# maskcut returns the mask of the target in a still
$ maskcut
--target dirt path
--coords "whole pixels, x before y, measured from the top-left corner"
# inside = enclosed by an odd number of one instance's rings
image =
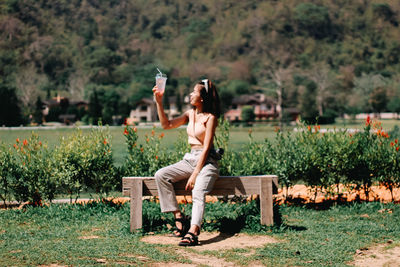
[[[354,261],[349,264],[356,266],[365,267],[369,267],[400,266],[400,247],[398,243],[394,248],[392,244],[381,244],[376,246],[369,248],[362,249],[357,251]]]
[[[249,256],[253,254],[255,248],[262,247],[269,243],[275,243],[279,241],[269,236],[254,236],[240,233],[232,235],[219,233],[211,233],[205,232],[200,234],[199,238],[200,242],[199,246],[187,248],[177,246],[179,242],[179,238],[175,238],[168,235],[163,235],[145,236],[140,240],[144,242],[154,244],[167,244],[176,246],[175,251],[186,259],[190,260],[193,263],[189,264],[171,263],[166,265],[162,263],[162,266],[200,266],[204,265],[211,266],[238,266],[233,262],[229,262],[223,259],[209,255],[201,254],[205,251],[216,251],[220,252],[237,248],[245,249],[246,248],[251,251],[244,256]],[[250,266],[263,266],[256,262],[252,262]]]

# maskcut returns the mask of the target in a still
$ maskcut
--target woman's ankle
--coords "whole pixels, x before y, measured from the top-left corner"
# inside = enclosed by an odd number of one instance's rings
[[[191,226],[188,232],[190,232],[196,235],[199,235],[200,233],[200,227],[196,225],[191,225]]]
[[[177,219],[184,217],[183,216],[182,212],[179,210],[178,211],[174,211],[173,214],[174,214],[174,218]]]

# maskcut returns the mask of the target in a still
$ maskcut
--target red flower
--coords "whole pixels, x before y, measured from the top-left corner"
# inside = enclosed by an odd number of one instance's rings
[[[127,118],[125,118],[124,121],[123,125],[127,125]]]
[[[366,126],[370,125],[371,124],[371,120],[369,114],[366,119]]]
[[[42,142],[40,140],[39,143],[40,147],[42,144]]]
[[[19,137],[18,139],[17,137],[16,142],[19,143],[20,141]]]
[[[385,138],[389,138],[389,137],[388,133],[387,133],[383,131],[381,131],[381,136]]]
[[[23,145],[26,146],[28,145],[28,141],[25,139],[24,138]]]
[[[398,139],[395,139],[395,143],[397,144],[398,143]]]
[[[104,138],[103,144],[107,145],[105,144],[107,144],[107,140],[105,139]]]
[[[155,131],[153,129],[151,132],[152,137],[153,136],[155,135]]]
[[[307,126],[308,131],[311,131],[311,126]]]
[[[128,131],[126,127],[123,134],[125,135],[128,135]]]
[[[14,148],[18,149],[17,148],[19,147],[15,144],[14,143]]]
[[[147,137],[146,142],[149,142],[149,138],[148,139]]]
[[[144,152],[144,149],[142,148],[139,149],[141,150],[139,151]]]
[[[393,148],[394,144],[392,141],[390,144]]]
[[[156,160],[158,160],[158,156],[157,155],[155,156]]]
[[[399,151],[399,147],[396,147],[396,151]]]
[[[137,128],[135,126],[134,128],[134,132],[137,132]]]
[[[161,133],[160,135],[160,139],[164,137],[164,133]]]

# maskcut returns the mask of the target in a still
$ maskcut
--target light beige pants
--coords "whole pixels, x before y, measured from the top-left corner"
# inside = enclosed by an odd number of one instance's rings
[[[171,212],[179,210],[173,185],[173,183],[186,179],[188,179],[195,169],[198,159],[201,153],[201,150],[193,150],[189,153],[186,153],[182,160],[172,165],[162,168],[156,172],[155,177],[160,201],[161,211],[164,212]],[[192,191],[192,199],[193,203],[191,224],[201,227],[201,223],[203,218],[205,203],[205,197],[212,189],[215,181],[219,175],[217,160],[210,153],[205,164],[196,179],[195,185]]]

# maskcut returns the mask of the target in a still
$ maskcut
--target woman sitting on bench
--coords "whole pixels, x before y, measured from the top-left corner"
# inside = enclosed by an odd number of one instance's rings
[[[213,142],[215,132],[220,114],[220,103],[218,94],[215,86],[210,80],[204,80],[196,84],[190,96],[190,104],[194,107],[187,111],[180,116],[171,120],[169,120],[165,114],[162,102],[163,93],[158,92],[156,85],[153,89],[158,114],[161,124],[164,129],[173,129],[187,123],[188,142],[191,146],[191,152],[186,154],[182,160],[172,165],[162,168],[156,172],[155,177],[159,195],[161,211],[174,213],[176,228],[174,232],[174,236],[183,238],[178,245],[183,246],[193,246],[198,245],[198,237],[202,223],[205,204],[205,197],[212,189],[215,181],[219,175],[217,160],[220,158],[214,149]],[[191,222],[179,209],[173,185],[173,183],[187,179],[186,190],[192,190],[192,199],[193,201]]]

